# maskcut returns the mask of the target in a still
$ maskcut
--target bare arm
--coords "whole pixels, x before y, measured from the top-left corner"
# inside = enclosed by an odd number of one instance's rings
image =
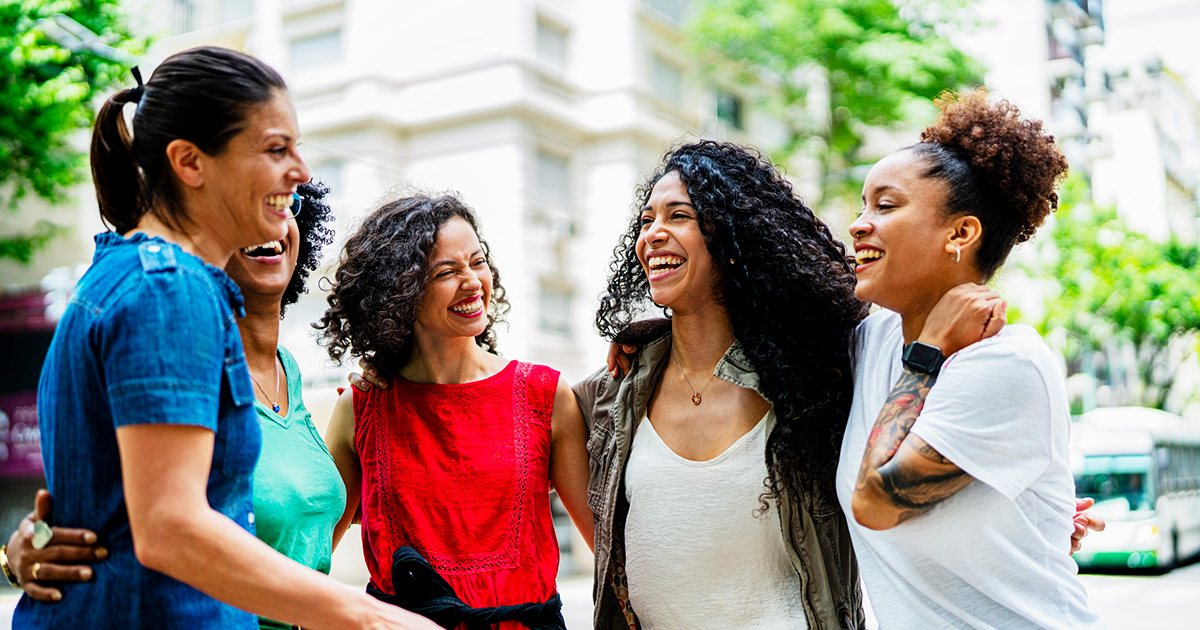
[[[436,624],[396,607],[389,606],[279,554],[208,504],[206,487],[212,459],[214,433],[198,426],[148,424],[121,426],[117,431],[122,475],[135,554],[143,565],[186,583],[219,600],[252,613],[317,629],[366,628],[416,628],[436,630]]]
[[[885,404],[869,437],[852,500],[852,509],[857,522],[870,529],[889,529],[927,510],[966,487],[973,479],[910,431],[936,378],[932,375],[915,373],[906,369]]]
[[[361,466],[354,444],[354,427],[353,390],[347,390],[341,394],[335,405],[325,437],[326,446],[333,458],[346,489],[346,503],[343,514],[335,526],[333,534],[333,546],[335,550],[356,515],[361,501]]]
[[[917,373],[906,369],[884,405],[869,437],[852,500],[852,508],[857,522],[871,529],[888,529],[923,513],[966,487],[973,479],[918,436],[910,432],[936,379],[935,375]],[[997,334],[1005,324],[1006,306],[1001,297],[983,285],[967,283],[955,287],[943,295],[925,321],[919,340],[942,349],[948,356],[973,343]]]
[[[590,475],[589,460],[586,448],[587,432],[584,419],[569,384],[561,376],[556,391],[553,411],[550,462],[550,479],[561,500],[590,549],[594,550],[594,525],[593,514],[587,502],[587,491]]]

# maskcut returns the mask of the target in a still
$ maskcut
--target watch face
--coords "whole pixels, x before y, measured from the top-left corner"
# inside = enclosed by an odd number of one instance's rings
[[[919,342],[913,342],[906,350],[903,359],[904,363],[912,369],[929,373],[936,373],[945,359],[938,348]]]

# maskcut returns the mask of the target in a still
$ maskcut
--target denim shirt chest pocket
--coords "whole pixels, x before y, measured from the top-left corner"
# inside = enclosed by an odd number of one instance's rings
[[[234,317],[231,312],[227,317],[224,368],[222,379],[221,408],[218,426],[218,451],[221,455],[221,469],[227,477],[250,476],[257,463],[261,446],[261,433],[253,405],[255,397],[248,370],[248,366]]]

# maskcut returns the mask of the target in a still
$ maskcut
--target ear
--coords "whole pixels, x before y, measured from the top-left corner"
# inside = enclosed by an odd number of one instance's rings
[[[953,256],[957,256],[957,251],[969,252],[978,246],[982,233],[982,227],[978,217],[971,215],[962,215],[951,220],[950,225],[951,233],[946,245],[946,252]]]
[[[192,142],[181,139],[175,139],[168,144],[165,151],[168,163],[176,179],[185,186],[192,188],[200,188],[204,183],[203,152]]]

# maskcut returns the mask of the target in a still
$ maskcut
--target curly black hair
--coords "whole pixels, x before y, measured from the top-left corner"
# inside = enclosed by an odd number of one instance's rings
[[[1018,109],[1007,100],[989,103],[987,90],[978,89],[964,94],[945,93],[936,100],[942,115],[922,133],[920,142],[910,148],[929,163],[924,176],[938,178],[946,183],[948,191],[945,211],[949,216],[976,215],[983,228],[975,266],[989,280],[1004,263],[1014,246],[1031,238],[1059,203],[1055,185],[1068,171],[1068,162],[1052,136],[1044,131],[1041,121],[1022,118]]]
[[[453,194],[439,196],[415,195],[384,203],[365,217],[361,225],[345,244],[328,298],[329,309],[315,325],[331,359],[340,363],[346,354],[368,359],[382,378],[394,378],[410,355],[415,317],[430,281],[430,257],[441,227],[453,218],[463,218],[480,235],[479,223],[474,211]],[[475,339],[476,343],[490,352],[496,353],[495,325],[508,312],[508,302],[487,243],[480,237],[480,243],[493,279],[487,326]]]
[[[638,188],[634,217],[615,250],[607,290],[596,316],[596,326],[607,339],[614,339],[641,315],[650,298],[649,283],[635,251],[641,229],[640,214],[657,180],[674,171],[686,186],[719,277],[719,298],[729,315],[735,337],[758,373],[763,395],[773,404],[778,422],[768,438],[770,489],[777,496],[785,490],[796,494],[816,484],[832,499],[833,479],[853,391],[850,364],[850,336],[868,310],[855,296],[855,272],[844,246],[797,196],[790,185],[763,155],[735,144],[704,140],[681,146],[666,154],[660,167]]]
[[[287,306],[297,302],[301,294],[307,292],[306,281],[311,272],[319,267],[321,260],[321,252],[324,246],[332,244],[334,240],[334,230],[326,225],[334,219],[332,209],[322,200],[330,193],[330,188],[315,178],[299,186],[297,191],[301,198],[301,210],[296,220],[299,236],[299,243],[296,267],[281,300],[280,318],[282,319]]]

